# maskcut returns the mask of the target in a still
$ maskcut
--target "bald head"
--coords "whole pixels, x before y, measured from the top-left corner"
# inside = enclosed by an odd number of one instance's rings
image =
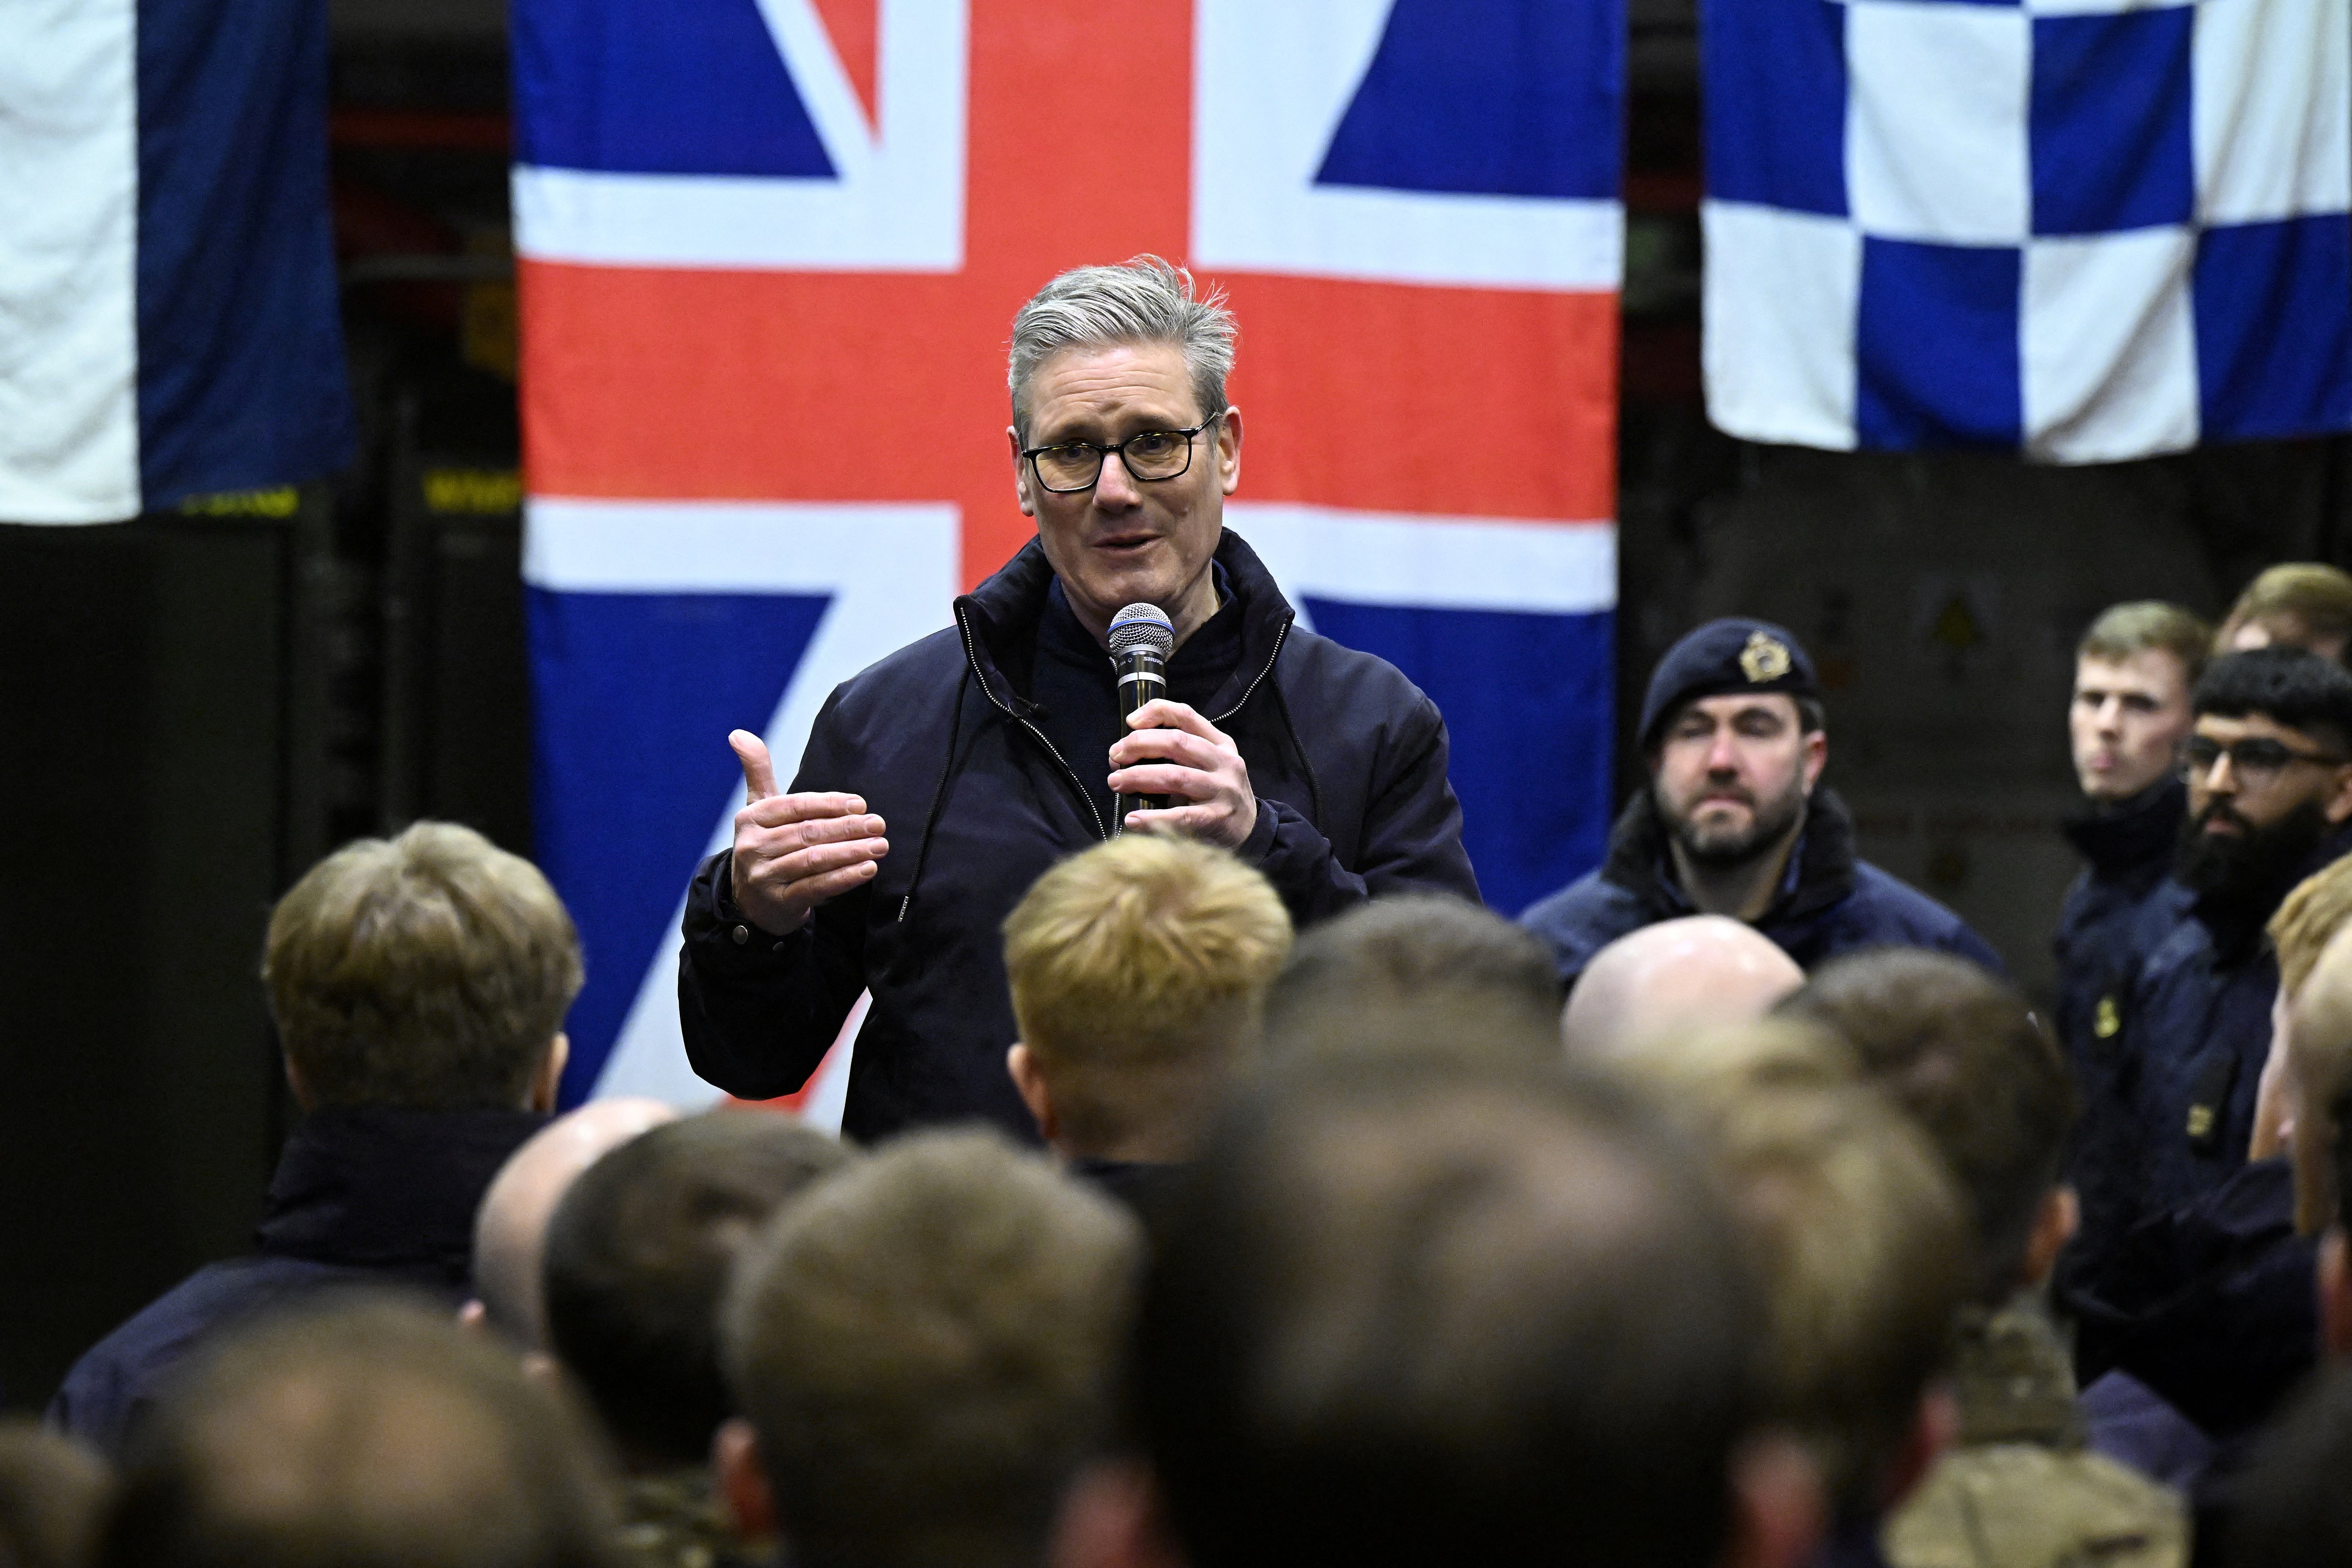
[[[653,1127],[676,1120],[677,1111],[662,1101],[639,1097],[596,1100],[549,1123],[511,1154],[488,1189],[477,1215],[473,1268],[475,1290],[488,1321],[523,1347],[548,1348],[541,1268],[549,1221],[571,1184],[604,1154]]]
[[[1741,921],[1717,915],[1699,915],[1647,925],[1603,947],[1588,964],[1571,991],[1562,1020],[1562,1036],[1570,1057],[1596,1060],[1664,1036],[1751,1023],[1803,984],[1803,972],[1778,945]]]

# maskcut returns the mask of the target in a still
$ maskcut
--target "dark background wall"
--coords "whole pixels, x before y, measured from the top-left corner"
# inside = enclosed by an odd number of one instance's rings
[[[503,15],[494,0],[339,0],[335,7],[335,196],[352,374],[365,435],[352,472],[300,493],[224,499],[116,528],[0,528],[0,1403],[37,1408],[72,1358],[113,1323],[198,1264],[243,1247],[289,1115],[255,973],[268,905],[333,843],[430,815],[467,821],[528,852],[528,698],[520,620]],[[2345,560],[2352,534],[2352,444],[2231,448],[2099,469],[2046,470],[1975,456],[1888,459],[1754,447],[1713,433],[1698,401],[1697,104],[1691,0],[1633,0],[1621,508],[1620,710],[1631,713],[1656,654],[1700,617],[1737,610],[1780,618],[1810,644],[1832,688],[1832,782],[1857,808],[1864,852],[1959,907],[2032,985],[2047,984],[2044,937],[2071,865],[2051,826],[2072,799],[2062,727],[2074,637],[2103,604],[2156,593],[2215,614],[2257,568],[2278,558]],[[1640,773],[1621,745],[1622,783]]]

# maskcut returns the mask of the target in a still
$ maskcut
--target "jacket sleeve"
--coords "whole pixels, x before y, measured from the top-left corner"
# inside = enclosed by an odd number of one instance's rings
[[[699,1077],[740,1100],[764,1100],[798,1091],[821,1062],[865,984],[861,938],[870,890],[862,889],[821,905],[810,925],[781,938],[749,923],[730,900],[731,851],[722,851],[701,864],[689,889],[684,919],[678,990],[682,1031],[689,1062]]]
[[[1348,867],[1316,826],[1289,805],[1260,798],[1257,822],[1240,849],[1241,858],[1258,868],[1276,889],[1300,928],[1345,911],[1374,896],[1404,891],[1443,892],[1482,902],[1473,868],[1461,841],[1462,812],[1447,778],[1448,745],[1444,723],[1433,704],[1417,694],[1419,705],[1401,730],[1401,744],[1369,794],[1358,865]]]

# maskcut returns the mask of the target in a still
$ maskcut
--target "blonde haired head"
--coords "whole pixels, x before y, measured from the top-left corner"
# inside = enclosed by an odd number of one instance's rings
[[[1065,860],[1038,879],[1004,922],[1006,968],[1021,1039],[1051,1082],[1058,1117],[1073,1142],[1100,1147],[1126,1142],[1155,1117],[1198,1119],[1229,1064],[1256,1036],[1265,990],[1291,951],[1292,929],[1286,911],[1267,880],[1224,851],[1181,838],[1129,833]]]

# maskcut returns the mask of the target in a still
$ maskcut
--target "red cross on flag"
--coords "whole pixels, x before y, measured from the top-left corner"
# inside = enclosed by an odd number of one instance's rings
[[[1490,900],[1509,913],[1598,862],[1609,818],[1622,0],[1203,0],[1112,7],[1075,0],[515,0],[527,531],[537,702],[539,857],[580,921],[592,979],[573,1014],[567,1094],[688,1089],[672,993],[679,900],[696,858],[725,842],[735,797],[727,729],[760,728],[788,767],[825,694],[863,666],[948,622],[950,597],[1000,567],[1028,538],[1006,455],[1005,345],[1017,307],[1060,269],[1156,251],[1225,289],[1242,331],[1230,397],[1250,418],[1244,486],[1225,511],[1316,630],[1390,658],[1446,713],[1468,847]]]

